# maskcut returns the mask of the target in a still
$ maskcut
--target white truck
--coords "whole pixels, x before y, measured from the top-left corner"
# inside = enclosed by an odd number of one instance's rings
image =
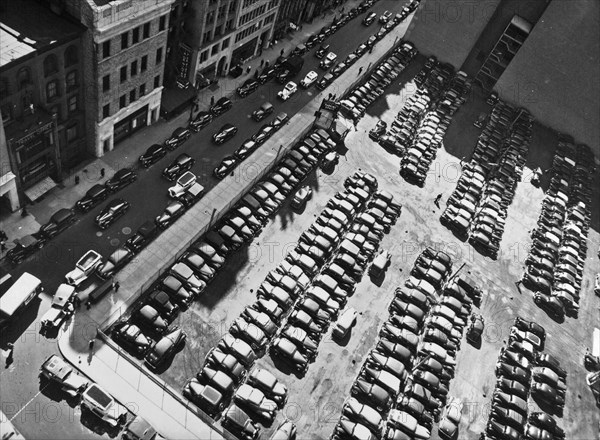
[[[90,250],[80,258],[77,262],[74,270],[66,274],[66,279],[67,283],[74,286],[78,286],[90,276],[99,266],[102,262],[102,256],[95,251]]]
[[[51,307],[43,316],[41,320],[42,329],[45,331],[51,331],[59,328],[61,324],[73,314],[75,310],[73,304],[73,300],[76,294],[74,286],[62,283],[58,288],[53,298]]]
[[[170,197],[177,199],[186,192],[187,189],[191,187],[195,184],[197,179],[196,175],[189,171],[187,171],[178,178],[175,185],[169,188],[168,191]]]

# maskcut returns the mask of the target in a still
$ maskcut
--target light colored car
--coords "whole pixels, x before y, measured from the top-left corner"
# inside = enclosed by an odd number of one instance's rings
[[[100,265],[102,262],[102,256],[94,250],[90,250],[77,261],[75,269],[65,275],[67,283],[74,286],[77,286],[87,279]]]
[[[337,56],[335,53],[330,51],[320,63],[320,67],[325,70],[332,66],[335,61],[337,60]]]
[[[279,425],[277,429],[270,438],[270,440],[296,440],[296,425],[290,421],[286,419]]]
[[[301,83],[300,83],[302,87],[307,88],[309,87],[317,80],[318,76],[317,72],[313,71],[309,71],[306,75],[301,81]]]
[[[358,401],[355,397],[350,397],[345,401],[343,408],[343,414],[350,419],[360,423],[366,426],[376,432],[380,432],[383,424],[383,419],[379,412],[375,409]]]
[[[263,391],[268,398],[276,402],[280,407],[284,406],[287,399],[287,387],[276,378],[272,373],[265,369],[257,368],[248,376],[247,383],[250,385]]]
[[[309,186],[305,185],[298,190],[291,202],[291,206],[297,209],[301,209],[305,205],[308,200],[312,198],[312,190]]]
[[[238,405],[248,408],[262,418],[270,422],[274,419],[277,408],[277,404],[272,400],[267,398],[262,391],[247,384],[242,384],[236,392],[233,398]]]
[[[51,308],[44,314],[40,321],[43,329],[47,331],[49,330],[58,328],[61,324],[73,314],[75,310],[73,304],[74,297],[76,296],[75,287],[71,285],[62,283],[58,288],[52,300]]]
[[[336,322],[335,326],[332,332],[332,336],[336,338],[341,339],[347,335],[351,328],[355,324],[357,317],[358,313],[354,308],[350,307],[350,308],[345,309]]]
[[[82,394],[81,405],[88,409],[100,418],[112,426],[117,426],[119,417],[123,414],[126,414],[127,409],[118,405],[112,396],[95,383],[91,384]]]
[[[285,101],[289,99],[293,94],[297,92],[298,89],[296,84],[292,80],[285,85],[284,89],[279,92],[278,93],[279,98],[280,98]]]
[[[376,256],[369,270],[369,274],[373,276],[373,277],[377,277],[382,276],[384,272],[390,263],[391,255],[388,251],[384,250]]]
[[[187,171],[177,179],[176,184],[168,189],[169,196],[173,198],[179,198],[183,194],[184,194],[187,189],[194,185],[197,179],[196,175],[189,171]]]
[[[60,384],[61,389],[72,397],[74,397],[85,389],[89,382],[86,378],[77,374],[74,369],[63,360],[56,355],[51,355],[42,365],[39,375],[49,380],[53,380]]]

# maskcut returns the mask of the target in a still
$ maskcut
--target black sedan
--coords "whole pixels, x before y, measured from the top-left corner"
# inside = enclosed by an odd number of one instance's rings
[[[245,159],[249,156],[259,147],[258,143],[251,139],[247,139],[235,152],[235,155],[240,161]]]
[[[212,122],[213,116],[210,112],[205,111],[201,111],[194,119],[194,120],[190,122],[189,127],[195,132],[199,132],[202,128],[206,126]]]
[[[144,153],[138,158],[143,167],[147,168],[162,158],[167,154],[167,149],[164,145],[154,144],[147,149],[145,153]]]
[[[218,116],[222,114],[231,109],[233,105],[230,99],[225,97],[221,97],[215,104],[210,107],[210,111],[214,116]]]
[[[126,213],[130,206],[128,202],[122,199],[114,199],[107,204],[102,210],[99,215],[95,219],[95,223],[102,229],[106,229],[120,217]]]
[[[43,241],[41,241],[37,238],[31,235],[27,235],[23,237],[14,240],[15,246],[7,252],[6,257],[14,264],[18,264],[26,258],[37,250],[43,247]]]
[[[225,156],[219,165],[214,169],[213,174],[217,179],[223,179],[227,175],[238,165],[239,161],[237,157],[233,156]]]
[[[255,79],[247,79],[241,86],[237,88],[237,92],[239,96],[244,97],[254,92],[259,87],[260,83]]]
[[[317,88],[321,89],[319,90],[323,90],[334,80],[334,76],[330,73],[327,73],[321,78],[317,84]]]
[[[129,168],[123,168],[115,173],[105,184],[108,190],[114,193],[119,190],[133,182],[138,178],[135,172]]]
[[[168,166],[163,170],[163,176],[170,181],[174,180],[182,174],[187,171],[191,169],[195,162],[195,159],[185,153],[180,155]]]
[[[152,344],[152,340],[143,334],[142,330],[137,325],[126,323],[122,323],[115,327],[112,333],[112,337],[115,341],[138,357],[143,356],[148,350]]]
[[[224,143],[228,140],[234,137],[238,133],[238,128],[229,123],[227,123],[222,126],[218,132],[213,135],[213,141],[219,145]]]
[[[266,68],[265,68],[262,72],[257,78],[260,84],[263,84],[275,77],[277,73],[277,69],[273,66]]]
[[[107,198],[109,191],[104,185],[96,184],[89,189],[86,193],[84,197],[76,203],[76,208],[83,212],[86,212]]]
[[[167,206],[162,214],[156,217],[155,222],[157,226],[163,229],[169,225],[179,217],[185,212],[185,207],[182,203],[178,201],[174,201]]]

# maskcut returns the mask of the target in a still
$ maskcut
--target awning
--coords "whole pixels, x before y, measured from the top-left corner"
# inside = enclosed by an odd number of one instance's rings
[[[58,185],[53,179],[49,177],[45,177],[45,178],[26,190],[24,192],[28,199],[32,202],[36,201],[39,198],[52,189]]]

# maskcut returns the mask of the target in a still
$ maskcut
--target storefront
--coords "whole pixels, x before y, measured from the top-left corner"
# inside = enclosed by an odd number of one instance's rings
[[[147,125],[148,104],[133,113],[114,125],[114,143],[116,144],[123,140]]]

